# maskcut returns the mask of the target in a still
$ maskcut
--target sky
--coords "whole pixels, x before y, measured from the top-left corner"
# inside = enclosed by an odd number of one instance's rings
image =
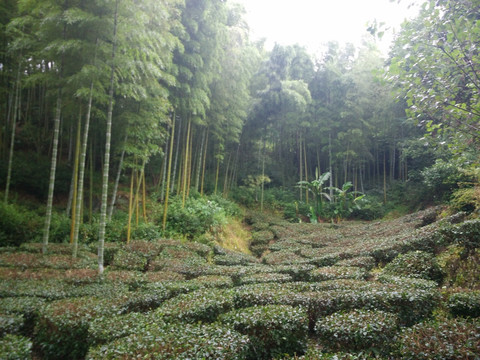
[[[342,44],[349,42],[359,46],[362,42],[362,38],[369,35],[367,31],[368,24],[375,20],[379,23],[384,21],[389,29],[382,40],[378,45],[383,53],[387,53],[395,32],[399,30],[402,22],[407,18],[411,18],[418,13],[418,6],[409,6],[414,2],[421,1],[409,0],[394,1],[386,0],[231,0],[244,5],[247,13],[246,19],[250,27],[252,40],[266,38],[266,45],[269,49],[276,43],[284,45],[291,45],[296,43],[306,46],[308,50],[314,53],[321,50],[321,45],[331,41],[337,41]]]

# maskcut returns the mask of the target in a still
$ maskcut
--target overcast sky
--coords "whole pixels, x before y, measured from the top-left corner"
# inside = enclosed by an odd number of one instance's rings
[[[400,2],[387,0],[230,0],[243,4],[247,12],[246,18],[251,30],[251,39],[266,38],[268,49],[275,43],[286,45],[298,43],[307,47],[310,51],[315,52],[320,49],[321,45],[333,40],[343,43],[350,42],[356,45],[361,44],[362,38],[368,35],[367,30],[368,24],[375,20],[379,23],[384,21],[390,29],[379,46],[385,54],[393,37],[393,32],[400,30],[400,24],[407,18],[411,18],[418,12],[418,8],[409,5],[416,0],[401,0]]]

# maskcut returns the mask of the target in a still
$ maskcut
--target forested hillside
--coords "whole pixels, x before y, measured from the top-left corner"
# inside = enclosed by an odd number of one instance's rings
[[[244,359],[400,358],[435,358],[435,349],[420,346],[430,338],[449,346],[437,358],[478,359],[479,310],[480,108],[480,1],[425,0],[417,17],[404,23],[387,55],[377,48],[383,25],[366,27],[363,45],[325,43],[321,52],[311,53],[301,45],[276,45],[268,49],[265,41],[252,41],[244,8],[232,0],[1,0],[0,13],[0,279],[0,357],[16,358],[127,358],[132,353],[154,359],[199,358]],[[373,319],[383,319],[380,329],[371,328]],[[151,341],[151,336],[164,340],[165,348]],[[356,334],[356,326],[366,326],[368,333]]]

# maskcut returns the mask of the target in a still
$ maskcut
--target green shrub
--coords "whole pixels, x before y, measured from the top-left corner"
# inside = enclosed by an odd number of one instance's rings
[[[147,222],[140,222],[137,226],[133,226],[131,232],[131,239],[138,240],[151,241],[155,241],[161,237],[161,228],[157,225],[153,223]]]
[[[477,182],[476,186],[465,188],[461,188],[455,191],[454,192],[450,202],[450,206],[455,210],[459,211],[463,211],[467,213],[471,213],[480,208],[480,187]]]
[[[454,225],[442,228],[440,231],[442,235],[445,242],[449,244],[453,243],[458,245],[464,247],[466,251],[466,255],[473,253],[475,249],[480,248],[480,219],[473,220],[468,220],[459,224]]]
[[[413,278],[401,276],[395,276],[383,274],[379,274],[376,279],[381,283],[394,286],[399,287],[403,289],[412,289],[427,290],[431,291],[437,289],[438,285],[435,281],[422,279],[418,278]]]
[[[458,163],[454,161],[445,161],[441,159],[437,159],[434,165],[424,169],[421,173],[424,183],[430,191],[433,198],[439,200],[448,199],[453,191],[458,187],[458,183],[463,182],[468,179],[459,170],[460,167]]]
[[[242,215],[242,211],[236,202],[231,201],[219,195],[210,195],[209,198],[212,201],[218,204],[223,210],[227,216],[230,216],[234,217]]]
[[[397,287],[367,287],[356,289],[316,292],[306,292],[298,295],[296,301],[308,305],[310,324],[312,327],[320,317],[329,315],[335,312],[357,309],[379,310],[397,314],[401,325],[410,325],[420,321],[431,315],[433,310],[437,305],[439,300],[439,296],[437,292],[433,290],[409,289],[404,289]]]
[[[31,348],[32,350],[32,343],[30,339],[22,336],[8,334],[1,338],[0,339],[0,359],[5,360],[27,360],[32,359]]]
[[[456,318],[458,319],[440,319],[436,321],[425,322],[406,329],[400,335],[396,347],[395,357],[405,359],[418,360],[422,359],[429,360],[458,359],[478,359],[480,352],[480,336],[480,323],[468,321],[464,319]]]
[[[119,311],[119,306],[110,300],[106,300],[90,297],[83,297],[83,298],[60,300],[51,303],[41,310],[37,324],[35,328],[34,341],[45,358],[52,359],[83,359],[87,353],[89,345],[88,334],[89,324],[93,319],[112,315]]]
[[[1,337],[7,334],[21,334],[22,327],[24,329],[24,319],[23,315],[19,314],[0,314],[0,337]]]
[[[245,360],[249,341],[247,337],[229,329],[223,328],[217,325],[197,325],[183,324],[179,325],[171,324],[165,325],[160,322],[150,324],[150,325],[129,336],[118,339],[105,345],[101,345],[92,348],[86,356],[88,360],[121,359],[137,359],[168,360],[172,359],[185,360],[195,359],[214,360]]]
[[[438,257],[440,263],[445,274],[444,284],[453,287],[460,287],[470,289],[478,287],[480,276],[480,249],[477,249],[470,254],[464,249],[466,248],[456,245],[451,245],[443,252]]]
[[[270,241],[274,239],[274,235],[271,231],[267,230],[263,230],[261,231],[253,232],[252,235],[251,245],[267,245]]]
[[[131,252],[146,258],[147,259],[151,259],[159,255],[159,253],[164,249],[164,245],[158,242],[155,242],[143,240],[135,240],[123,245],[122,249],[128,252]]]
[[[173,297],[175,294],[166,287],[159,286],[155,288],[146,290],[144,289],[137,289],[135,292],[135,296],[129,297],[123,304],[121,310],[122,313],[135,312],[147,312],[153,310],[157,308],[167,300]]]
[[[222,226],[226,224],[226,216],[225,212],[219,204],[215,202],[202,197],[198,198],[189,197],[184,205],[180,197],[173,197],[168,210],[166,234],[179,234],[187,237],[191,239],[198,237],[207,232],[218,232]]]
[[[246,276],[240,278],[239,283],[243,285],[245,284],[266,283],[270,282],[279,283],[292,282],[292,278],[289,274],[269,273],[259,273],[257,274],[253,274]]]
[[[7,204],[4,202],[0,202],[0,246],[18,246],[25,242],[30,242],[36,239],[40,239],[43,219],[35,213],[15,204]]]
[[[162,319],[154,317],[152,312],[146,314],[135,312],[129,312],[131,313],[95,318],[89,323],[88,334],[89,343],[93,346],[100,344],[105,344],[120,338],[128,336],[139,332],[148,327],[153,323],[163,324]]]
[[[230,326],[237,331],[250,337],[250,350],[248,359],[269,359],[281,354],[301,354],[306,350],[307,344],[307,317],[305,311],[300,308],[294,308],[290,306],[278,305],[252,307],[234,311],[220,316],[219,321]]]
[[[270,265],[281,265],[292,264],[290,265],[306,263],[305,259],[295,253],[288,250],[282,251],[277,251],[265,254],[262,258],[262,263]]]
[[[41,298],[33,297],[9,297],[0,299],[0,314],[13,314],[17,315],[22,316],[23,320],[20,332],[28,336],[33,333],[33,328],[39,312],[41,308],[45,304],[45,300]]]
[[[71,291],[71,286],[57,280],[33,280],[8,280],[0,281],[0,297],[38,297],[50,300],[55,300],[67,297],[70,289]]]
[[[179,273],[183,275],[188,279],[194,278],[204,274],[208,268],[208,264],[206,260],[195,253],[172,249],[165,249],[160,255],[149,263],[148,268],[149,271],[171,271]]]
[[[350,266],[362,268],[366,269],[368,271],[375,267],[376,263],[374,258],[370,256],[358,256],[360,257],[356,257],[349,259],[342,260],[336,263],[336,265],[341,266]]]
[[[318,320],[315,326],[315,331],[325,348],[333,351],[346,350],[367,350],[375,347],[377,350],[393,339],[398,329],[398,317],[393,314],[381,311],[357,310],[349,312],[336,313]]]
[[[363,220],[370,221],[382,218],[385,214],[385,207],[382,202],[374,199],[369,196],[365,196],[367,197],[362,198],[355,203],[359,206],[358,207],[354,207],[351,214],[350,213],[350,218]]]
[[[480,317],[480,291],[469,291],[467,292],[462,292],[451,295],[448,300],[447,305],[449,310],[454,316],[471,317],[473,318]]]
[[[198,283],[202,286],[206,288],[230,288],[234,285],[231,277],[229,276],[211,275],[203,275],[205,276],[200,276],[192,280],[194,282]]]
[[[214,322],[220,314],[230,311],[233,307],[233,293],[231,290],[215,289],[205,289],[179,295],[167,301],[158,308],[155,312],[157,316],[168,321],[179,321],[188,323],[205,322]]]
[[[133,252],[125,250],[120,249],[115,253],[113,261],[111,265],[113,267],[116,269],[123,269],[128,270],[145,271],[147,264],[147,258],[143,256]]]
[[[223,254],[215,255],[213,262],[217,265],[223,265],[227,266],[238,265],[244,265],[251,264],[256,262],[256,258],[252,256],[251,256],[241,253],[228,252],[228,253]]]
[[[420,251],[415,251],[400,255],[390,263],[385,266],[384,271],[385,274],[394,275],[398,275],[435,281],[439,283],[442,281],[444,274],[439,264],[434,255]]]
[[[274,272],[290,275],[293,281],[311,281],[311,272],[316,266],[309,264],[298,264],[296,265],[280,265],[272,266]]]
[[[315,269],[310,273],[312,281],[321,281],[337,279],[355,279],[360,280],[368,278],[368,272],[364,269],[359,267],[349,266],[328,266],[326,267],[322,267]]]

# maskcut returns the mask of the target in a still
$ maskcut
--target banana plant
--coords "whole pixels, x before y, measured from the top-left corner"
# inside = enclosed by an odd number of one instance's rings
[[[343,188],[332,187],[334,194],[334,199],[330,199],[334,201],[335,205],[333,209],[332,219],[335,218],[337,222],[344,218],[353,212],[354,209],[359,209],[359,205],[356,202],[360,200],[366,195],[356,191],[349,191],[353,186],[352,182],[347,182],[341,187]]]
[[[297,186],[308,191],[313,194],[314,198],[314,207],[310,207],[310,221],[313,223],[317,223],[321,216],[323,212],[324,198],[330,201],[332,200],[328,194],[324,192],[324,185],[330,177],[330,172],[327,172],[321,175],[318,174],[318,168],[316,171],[316,179],[311,181],[301,181],[297,183]]]

